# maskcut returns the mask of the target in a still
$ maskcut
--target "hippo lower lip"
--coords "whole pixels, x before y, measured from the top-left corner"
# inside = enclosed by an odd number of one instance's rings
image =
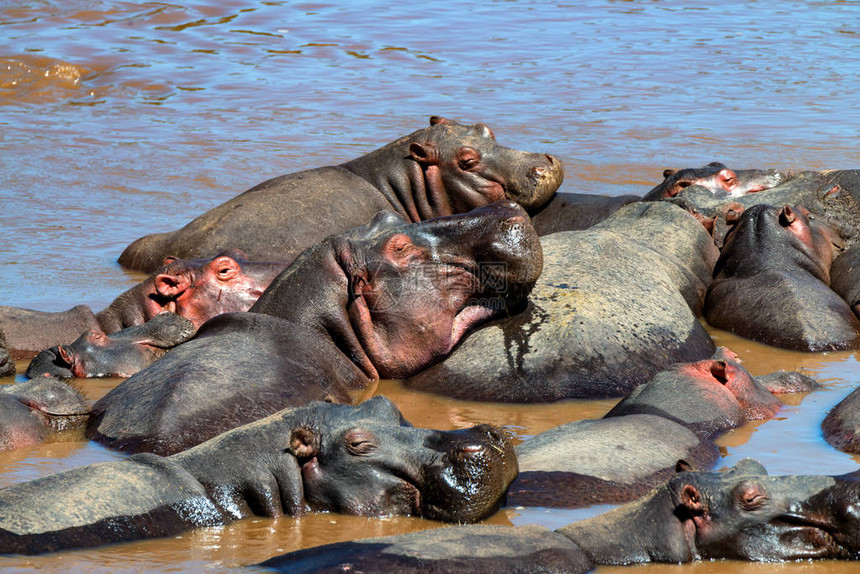
[[[491,308],[477,304],[470,304],[463,308],[455,317],[452,324],[451,335],[451,347],[453,347],[464,335],[468,330],[496,315],[498,311]]]

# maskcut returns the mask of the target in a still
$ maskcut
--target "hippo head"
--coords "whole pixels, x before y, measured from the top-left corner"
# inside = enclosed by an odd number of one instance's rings
[[[527,296],[542,271],[542,252],[539,240],[524,209],[512,201],[502,201],[465,213],[408,225],[393,213],[380,213],[369,225],[329,239],[325,245],[307,252],[280,276],[251,309],[305,324],[320,325],[368,376],[392,378],[409,376],[447,356],[469,329],[490,318],[509,312]]]
[[[746,209],[726,236],[724,245],[714,270],[714,277],[721,273],[725,276],[744,276],[748,262],[755,267],[752,272],[759,272],[762,260],[774,265],[799,266],[827,284],[830,282],[830,267],[836,248],[842,244],[840,236],[831,226],[814,216],[802,206],[791,207],[787,205],[781,207],[759,204]],[[750,254],[760,254],[761,257],[750,258]]]
[[[46,375],[27,381],[4,387],[2,391],[15,398],[46,424],[56,431],[64,430],[81,426],[87,421],[91,408],[88,402],[76,387],[60,379]]]
[[[15,374],[16,368],[14,360],[11,357],[8,352],[4,333],[0,329],[0,377],[10,376]]]
[[[157,315],[146,323],[121,330],[109,335],[100,330],[89,330],[69,345],[60,345],[42,351],[31,361],[26,373],[29,378],[36,378],[45,374],[62,378],[128,377],[150,364],[171,348],[191,338],[197,332],[191,321],[174,313],[166,312]]]
[[[786,176],[774,170],[732,170],[720,162],[712,162],[701,168],[688,168],[679,170],[667,169],[663,171],[664,180],[645,195],[642,199],[649,200],[654,200],[676,196],[683,190],[693,185],[703,187],[717,197],[739,197],[747,194],[765,190],[777,186],[785,180]]]
[[[800,560],[814,558],[857,559],[860,551],[860,515],[857,511],[860,491],[856,476],[769,476],[760,463],[745,459],[726,472],[681,472],[666,485],[688,541],[702,559],[736,559],[762,561]]]
[[[415,428],[403,425],[399,411],[394,405],[379,396],[357,408],[365,420],[341,420],[342,415],[317,425],[293,429],[289,447],[300,463],[306,501],[312,510],[325,510],[358,515],[411,515],[444,521],[473,522],[486,516],[496,509],[502,495],[518,472],[512,443],[505,432],[488,425],[448,432]]]
[[[281,263],[248,262],[240,250],[233,249],[207,260],[166,258],[162,269],[153,274],[144,284],[146,301],[146,321],[165,311],[171,311],[190,320],[198,328],[207,320],[219,314],[237,311],[246,311],[259,297],[274,278],[285,266]]]
[[[483,518],[497,508],[518,469],[513,447],[507,433],[487,425],[451,432],[414,428],[404,421],[397,407],[384,397],[378,395],[356,406],[319,402],[285,410],[258,421],[227,432],[172,457],[203,483],[217,505],[235,518],[257,515],[300,514],[307,510],[371,516],[404,514],[455,522],[472,522]]]

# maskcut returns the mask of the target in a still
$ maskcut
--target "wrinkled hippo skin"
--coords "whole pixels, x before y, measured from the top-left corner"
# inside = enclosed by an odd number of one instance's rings
[[[35,380],[0,386],[0,451],[11,450],[40,443],[51,433],[83,426],[88,418],[90,410],[89,404],[77,390],[60,379],[49,377],[41,377]]]
[[[331,544],[290,553],[266,561],[258,566],[272,570],[296,574],[358,572],[389,572],[423,574],[429,572],[436,574],[495,574],[502,573],[553,572],[579,574],[589,571],[593,566],[590,560],[580,548],[567,538],[546,528],[537,526],[510,527],[485,525],[468,525],[430,530],[400,535]]]
[[[80,305],[67,311],[54,313],[0,306],[0,325],[6,332],[9,349],[37,353],[53,346],[70,344],[89,330],[113,333],[122,329],[142,324],[163,312],[170,311],[189,319],[197,327],[217,314],[235,311],[245,311],[252,305],[278,273],[286,266],[282,263],[249,262],[241,251],[229,250],[213,258],[204,260],[183,260],[170,257],[146,279],[120,295],[104,310],[94,314],[88,306]]]
[[[607,418],[636,414],[654,414],[682,424],[703,438],[711,438],[744,424],[749,421],[771,419],[783,405],[768,390],[760,385],[741,363],[736,354],[724,347],[720,347],[710,359],[689,363],[676,364],[658,373],[646,384],[636,388],[606,414]]]
[[[532,212],[532,223],[539,235],[543,236],[562,231],[579,230],[586,229],[604,220],[625,205],[642,200],[635,195],[609,196],[569,193],[556,193],[549,201],[537,210]]]
[[[117,331],[110,335],[98,330],[89,330],[69,345],[56,346],[41,352],[30,362],[25,375],[31,378],[47,375],[64,378],[128,377],[149,365],[170,349],[190,339],[197,332],[194,324],[189,320],[174,313],[164,311],[145,323]]]
[[[486,124],[463,125],[435,116],[430,118],[430,127],[416,131],[366,155],[340,165],[318,168],[281,176],[264,182],[202,215],[177,231],[148,235],[132,243],[119,258],[119,263],[128,268],[151,272],[167,254],[187,258],[207,257],[227,247],[239,247],[254,260],[290,262],[304,250],[329,236],[366,224],[379,210],[393,210],[411,222],[464,212],[505,198],[515,201],[530,210],[547,202],[564,179],[561,162],[549,155],[519,151],[499,146],[492,131]]]
[[[672,363],[701,360],[712,355],[716,348],[697,318],[718,252],[705,228],[685,210],[666,202],[641,202],[624,206],[609,218],[587,230],[556,233],[542,238],[545,268],[522,314],[492,322],[468,336],[447,360],[405,380],[406,386],[462,399],[513,402],[544,402],[567,398],[622,397]]]
[[[837,294],[845,300],[856,316],[860,317],[860,244],[844,251],[835,258],[830,270],[830,286]]]
[[[796,371],[787,371],[781,370],[772,373],[755,377],[756,382],[762,387],[766,389],[773,394],[807,393],[823,388],[823,386],[815,380],[808,376]]]
[[[543,432],[516,446],[520,473],[509,489],[507,502],[508,506],[576,508],[599,504],[628,502],[645,494],[674,475],[677,462],[682,459],[698,469],[710,469],[719,457],[717,447],[680,424],[666,418],[650,414],[635,414],[607,419],[585,420],[568,423]]]
[[[694,185],[704,188],[715,197],[724,198],[729,197],[733,198],[769,189],[777,186],[787,179],[786,175],[774,170],[732,170],[720,162],[712,162],[700,168],[688,168],[679,170],[667,169],[663,172],[664,180],[643,196],[642,200],[651,201],[677,196],[682,190]]]
[[[10,355],[8,349],[5,336],[2,330],[0,330],[0,377],[5,377],[14,375],[16,371],[16,366],[14,361]]]
[[[392,212],[380,214],[364,227],[331,238],[307,251],[277,278],[249,313],[224,314],[204,324],[196,336],[114,388],[94,406],[89,432],[93,439],[117,449],[172,454],[239,425],[312,400],[352,401],[348,391],[366,388],[373,379],[407,376],[445,357],[468,329],[499,314],[510,313],[521,304],[540,274],[542,262],[540,242],[523,208],[508,200],[461,214],[409,225]]]
[[[821,423],[824,439],[835,448],[841,451],[851,453],[860,453],[860,435],[858,431],[860,427],[860,392],[855,389],[831,410]]]
[[[647,496],[596,517],[577,522],[556,530],[578,544],[596,564],[626,564],[648,562],[686,563],[694,560],[729,559],[755,561],[774,561],[812,559],[857,559],[860,548],[857,535],[860,519],[856,511],[860,489],[857,473],[833,477],[816,475],[769,476],[759,463],[747,458],[725,472],[681,472]]]
[[[0,489],[0,553],[39,553],[176,534],[191,527],[220,525],[249,516],[300,515],[308,511],[329,511],[372,516],[407,514],[445,521],[474,522],[495,511],[518,467],[510,440],[504,432],[486,425],[450,432],[414,428],[404,421],[398,409],[384,397],[375,397],[356,407],[317,402],[284,411],[221,435],[188,451],[166,458],[145,452],[122,460],[86,466]]]
[[[695,472],[682,469],[674,477],[642,498],[595,517],[570,524],[554,531],[579,547],[594,564],[675,563],[727,559],[768,562],[813,559],[835,559],[856,560],[860,552],[860,516],[856,511],[860,496],[858,473],[832,477],[819,475],[769,476],[760,464],[747,458],[724,472]],[[426,568],[439,566],[439,572],[469,571],[490,572],[493,565],[500,572],[584,572],[588,566],[571,546],[539,527],[451,527],[441,530],[328,545],[284,555],[264,562],[261,566],[295,572],[371,571],[378,564],[415,569],[422,556],[427,556]],[[526,559],[532,556],[547,570],[529,568]],[[524,567],[506,569],[507,564]]]
[[[860,323],[846,303],[828,286],[836,236],[828,225],[816,219],[810,219],[808,211],[801,207],[755,205],[744,211],[729,234],[714,270],[714,280],[707,293],[705,316],[710,325],[762,343],[794,350],[815,352],[855,348],[860,342]]]

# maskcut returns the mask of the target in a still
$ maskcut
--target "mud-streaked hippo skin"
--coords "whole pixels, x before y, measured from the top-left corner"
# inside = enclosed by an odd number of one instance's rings
[[[259,566],[270,570],[298,574],[350,572],[420,574],[431,572],[435,574],[483,574],[549,572],[577,574],[589,571],[594,564],[577,545],[567,538],[549,529],[538,526],[511,527],[486,525],[467,525],[436,529],[400,535],[331,544],[294,552],[265,561]]]
[[[542,263],[540,242],[524,209],[512,201],[501,201],[466,213],[410,224],[391,212],[380,213],[369,225],[333,237],[305,252],[275,280],[250,312],[223,314],[207,322],[193,339],[180,345],[109,392],[95,404],[88,432],[95,441],[130,452],[148,451],[166,455],[177,452],[234,427],[286,408],[314,400],[354,401],[349,391],[365,389],[373,379],[405,377],[444,358],[470,328],[490,318],[514,311],[522,303],[540,274]]]
[[[520,473],[509,489],[507,504],[513,506],[577,508],[598,504],[622,503],[638,498],[673,476],[678,460],[684,460],[697,469],[710,469],[719,457],[717,446],[676,422],[653,414],[635,414],[616,418],[575,421],[545,431],[516,446]]]
[[[623,396],[670,364],[704,359],[712,355],[716,348],[697,318],[718,252],[712,239],[699,221],[682,209],[665,201],[628,204],[604,221],[584,231],[563,232],[542,237],[545,269],[531,294],[525,313],[491,322],[472,334],[443,362],[405,380],[406,386],[462,399],[513,402],[546,402],[560,399]]]
[[[90,404],[76,388],[55,377],[41,377],[37,379],[0,386],[0,451],[11,450],[40,443],[51,433],[79,427],[86,423],[90,412]]]
[[[802,206],[783,206],[755,205],[745,210],[727,236],[714,272],[714,279],[708,291],[705,306],[705,318],[710,325],[759,342],[786,349],[815,352],[856,348],[860,343],[860,322],[846,302],[829,287],[831,263],[838,238],[833,228],[813,216]]]
[[[683,190],[693,185],[700,186],[716,197],[739,197],[773,188],[787,179],[787,175],[775,170],[733,170],[719,162],[712,162],[700,168],[687,168],[679,170],[667,169],[663,171],[664,180],[643,196],[643,200],[650,201],[673,197],[677,195]]]
[[[0,377],[5,377],[14,375],[16,371],[16,365],[9,352],[8,349],[5,336],[1,328],[0,330]]]
[[[171,312],[162,312],[145,323],[107,334],[100,330],[89,330],[69,345],[54,346],[39,353],[28,365],[26,376],[32,378],[48,375],[64,378],[128,377],[152,363],[170,349],[190,339],[196,332],[196,328],[190,320]]]
[[[119,258],[119,263],[128,268],[151,272],[167,254],[187,258],[207,257],[227,247],[239,247],[253,260],[290,262],[304,250],[329,236],[368,223],[379,210],[393,210],[412,222],[463,212],[507,198],[531,210],[547,202],[563,181],[563,168],[558,160],[546,154],[523,152],[498,145],[491,129],[484,124],[465,125],[435,116],[430,118],[430,126],[403,137],[379,149],[341,165],[317,168],[277,177],[264,182],[196,218],[180,230],[148,235],[129,245]]]
[[[747,458],[724,472],[694,472],[681,465],[677,474],[641,498],[603,514],[559,528],[554,532],[574,543],[573,547],[541,527],[447,527],[441,530],[334,544],[294,552],[268,560],[260,565],[285,572],[310,572],[389,571],[478,572],[587,572],[589,564],[574,550],[578,546],[594,564],[618,565],[654,562],[675,563],[726,559],[765,562],[823,559],[857,560],[860,549],[860,516],[856,510],[860,497],[859,473],[838,476],[806,475],[770,476],[760,464]],[[535,559],[535,566],[530,568],[529,559]]]
[[[197,328],[210,318],[222,313],[247,310],[286,266],[282,263],[248,261],[245,254],[234,248],[208,259],[185,260],[169,257],[146,279],[119,295],[106,309],[94,314],[87,305],[79,305],[64,312],[46,312],[12,307],[0,306],[0,327],[6,332],[8,348],[25,354],[38,352],[58,345],[68,345],[90,330],[111,334],[122,329],[142,324],[167,310],[189,319]]]
[[[298,516],[309,511],[328,511],[370,516],[405,514],[452,522],[477,522],[497,508],[518,468],[509,436],[488,424],[449,432],[415,428],[404,421],[398,409],[384,397],[375,397],[356,407],[317,402],[279,413],[221,435],[188,451],[167,458],[144,452],[121,460],[81,467],[0,489],[0,553],[32,554],[172,535],[197,526],[213,526],[250,516]]]
[[[647,383],[636,388],[606,414],[606,418],[645,413],[658,415],[682,424],[704,438],[712,438],[749,421],[770,419],[781,409],[782,403],[753,377],[741,363],[736,354],[724,347],[720,347],[711,358],[696,362],[676,364],[658,373]]]

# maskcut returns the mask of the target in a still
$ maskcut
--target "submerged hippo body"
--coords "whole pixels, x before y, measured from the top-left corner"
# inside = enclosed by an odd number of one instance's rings
[[[80,305],[67,311],[54,313],[0,306],[0,325],[6,332],[10,349],[27,352],[38,352],[57,345],[68,345],[90,330],[110,333],[145,323],[160,313],[171,311],[189,320],[197,327],[210,318],[221,313],[247,310],[285,266],[281,263],[250,262],[242,252],[230,250],[212,258],[203,260],[184,260],[171,257],[145,280],[118,296],[106,309],[94,314],[88,306]]]
[[[584,231],[562,232],[543,237],[544,270],[523,313],[491,323],[471,334],[448,359],[405,380],[409,387],[463,399],[514,402],[547,402],[561,399],[623,396],[670,364],[708,358],[716,348],[697,318],[718,252],[705,228],[685,210],[665,202],[638,202],[623,207],[606,220]]]
[[[707,293],[705,315],[709,324],[747,338],[782,348],[812,352],[855,348],[860,342],[860,323],[844,300],[829,288],[830,271],[836,235],[829,226],[810,217],[808,211],[801,207],[755,205],[744,211],[728,236],[714,271],[714,280]]]
[[[486,425],[450,432],[414,428],[404,422],[398,409],[384,397],[375,397],[356,407],[319,402],[287,410],[222,435],[186,452],[166,458],[144,452],[122,460],[81,467],[0,489],[0,554],[15,553],[33,554],[176,534],[191,527],[220,525],[249,516],[300,515],[308,511],[328,511],[371,516],[406,514],[444,521],[469,522],[478,520],[495,510],[518,469],[510,441],[502,431]]]
[[[85,424],[90,412],[90,405],[77,390],[63,381],[53,377],[41,377],[37,379],[0,387],[0,451],[11,450],[42,442],[50,433],[79,427]]]
[[[691,186],[695,185],[705,188],[715,197],[738,197],[772,188],[783,182],[787,177],[783,174],[774,170],[732,170],[720,162],[712,162],[700,168],[689,168],[678,170],[668,169],[663,172],[664,180],[643,196],[643,200],[652,201],[676,196],[683,190]]]
[[[331,235],[365,224],[380,210],[393,210],[412,222],[463,212],[507,198],[531,210],[548,201],[563,180],[563,170],[559,161],[548,155],[519,151],[499,146],[490,128],[483,124],[463,125],[438,117],[431,117],[430,127],[415,132],[364,156],[337,166],[323,167],[281,176],[264,182],[202,215],[177,231],[149,235],[139,239],[126,248],[118,260],[124,267],[146,271],[153,270],[166,255],[189,258],[206,257],[227,247],[239,247],[253,259],[290,262],[305,249]]]
[[[372,379],[405,377],[445,357],[472,326],[503,313],[511,313],[526,296],[542,271],[541,244],[521,206],[506,200],[463,214],[408,225],[394,213],[381,213],[369,224],[345,234],[337,235],[306,251],[276,279],[249,313],[223,314],[204,325],[196,336],[119,385],[96,403],[89,431],[95,440],[125,450],[169,454],[187,448],[219,433],[287,407],[324,399],[349,402],[348,390],[365,388]]]
[[[696,472],[683,470],[642,498],[595,517],[576,522],[552,532],[536,527],[448,527],[440,530],[334,544],[294,552],[265,561],[261,566],[289,572],[389,571],[430,571],[444,573],[463,572],[586,572],[590,564],[685,563],[694,561],[728,559],[767,562],[819,559],[856,560],[860,554],[860,517],[856,510],[860,497],[859,473],[832,477],[811,475],[769,476],[763,466],[747,458],[724,472]],[[588,557],[584,561],[577,548]]]
[[[31,378],[47,375],[65,378],[128,377],[152,363],[170,349],[188,340],[195,335],[196,329],[191,321],[172,312],[164,312],[142,324],[120,330],[110,335],[102,331],[90,330],[69,345],[59,345],[40,352],[29,364],[25,375]]]

